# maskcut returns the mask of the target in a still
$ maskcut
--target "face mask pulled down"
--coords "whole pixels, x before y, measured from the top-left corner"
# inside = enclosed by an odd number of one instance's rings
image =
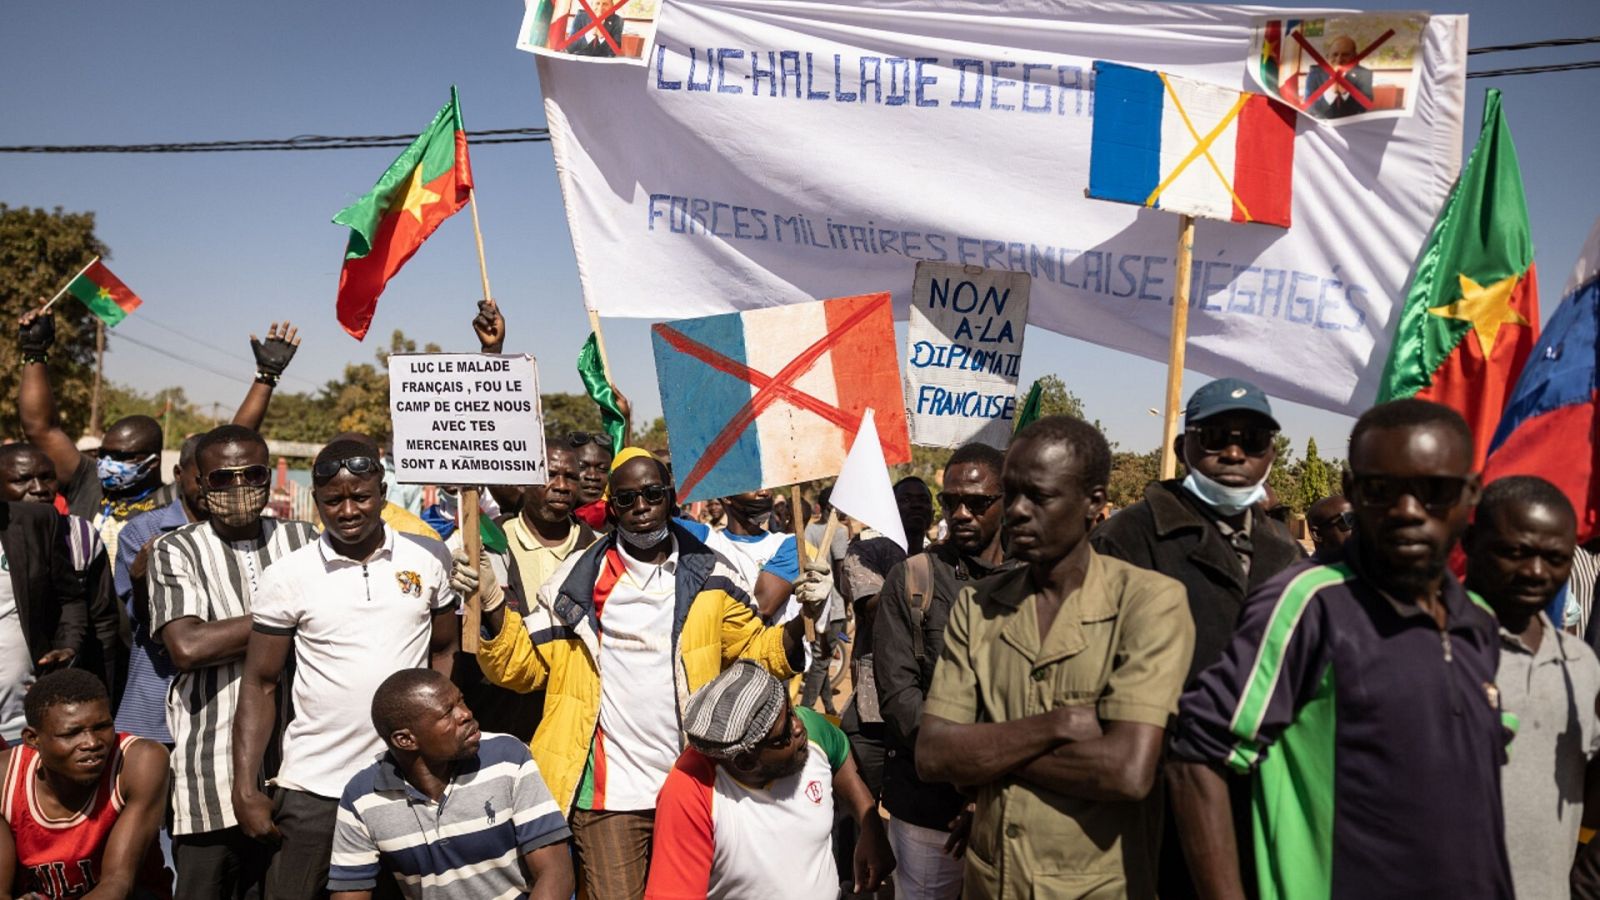
[[[221,490],[207,490],[204,496],[205,505],[213,521],[228,527],[244,527],[259,519],[268,499],[268,487],[238,486]]]
[[[159,461],[159,455],[154,453],[136,461],[126,461],[107,458],[97,459],[97,474],[104,490],[111,491],[121,491],[126,490],[137,484],[154,470]]]
[[[668,523],[664,522],[661,526],[648,532],[639,533],[631,532],[619,526],[614,530],[620,541],[637,550],[646,550],[657,546],[668,537],[669,529]]]
[[[1213,480],[1192,469],[1182,483],[1186,489],[1219,514],[1226,516],[1233,516],[1266,499],[1266,475],[1257,484],[1241,487],[1231,487]]]

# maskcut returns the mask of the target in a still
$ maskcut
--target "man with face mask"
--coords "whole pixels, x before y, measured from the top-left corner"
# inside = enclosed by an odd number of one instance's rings
[[[862,830],[853,858],[854,892],[876,891],[894,865],[874,799],[858,773],[843,732],[809,708],[791,707],[786,687],[753,661],[738,661],[690,698],[683,726],[688,747],[678,758],[660,791],[647,898],[666,900],[688,897],[729,900],[758,897],[778,900],[835,897],[840,886],[829,848],[836,805],[843,808]],[[775,866],[772,849],[782,847],[783,864]]]
[[[713,545],[725,538],[727,547],[749,562],[745,574],[754,583],[756,608],[766,622],[781,624],[798,615],[799,602],[790,600],[794,585],[799,579],[799,568],[794,535],[775,525],[775,499],[772,489],[760,489],[723,498],[722,504],[727,520],[726,528],[717,533],[708,525],[687,520],[679,522],[699,539]]]
[[[148,553],[151,635],[166,648],[177,672],[167,700],[167,722],[174,741],[172,823],[174,861],[179,872],[176,898],[242,898],[258,887],[267,863],[266,847],[242,834],[231,806],[231,734],[245,649],[252,629],[251,608],[263,573],[273,564],[316,538],[311,523],[263,518],[271,477],[266,442],[252,429],[230,424],[215,429],[199,439],[195,454],[207,520],[186,525],[156,538]]]
[[[25,314],[19,321],[18,342],[23,364],[19,387],[18,413],[27,440],[45,452],[53,463],[71,513],[93,521],[113,559],[117,552],[117,535],[125,521],[137,514],[166,506],[178,495],[176,486],[161,484],[160,457],[164,439],[160,423],[146,415],[127,416],[107,426],[96,459],[83,455],[61,426],[47,370],[48,355],[56,334],[52,315],[35,311]],[[272,324],[264,342],[251,335],[251,347],[257,363],[257,376],[232,422],[259,430],[274,389],[300,344],[296,329],[287,321]]]
[[[480,566],[478,588],[488,640],[479,645],[478,662],[493,682],[520,692],[546,690],[544,713],[530,744],[530,751],[572,827],[581,895],[616,900],[635,900],[644,894],[657,795],[682,747],[684,706],[690,696],[740,657],[754,659],[779,678],[790,678],[806,667],[804,615],[779,628],[764,626],[751,608],[750,585],[733,559],[696,538],[671,517],[675,497],[664,464],[641,448],[625,448],[611,472],[607,505],[614,529],[581,554],[573,554],[539,591],[526,617],[508,608],[490,567]]]
[[[1279,429],[1265,394],[1256,386],[1240,379],[1223,378],[1196,389],[1186,406],[1184,431],[1176,438],[1176,451],[1188,471],[1187,477],[1148,484],[1142,500],[1129,506],[1094,530],[1090,540],[1096,551],[1175,578],[1184,585],[1195,626],[1195,648],[1186,683],[1219,658],[1231,635],[1247,594],[1302,558],[1302,551],[1283,525],[1252,508],[1266,499],[1266,479],[1275,458],[1273,443]],[[1170,813],[1161,851],[1160,895],[1176,898],[1194,895]],[[1235,784],[1240,836],[1248,836],[1248,821],[1241,816],[1248,798],[1247,784]],[[1248,860],[1249,841],[1239,843]]]

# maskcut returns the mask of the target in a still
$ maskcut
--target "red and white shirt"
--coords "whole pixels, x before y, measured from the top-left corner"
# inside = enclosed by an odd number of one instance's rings
[[[41,760],[36,752],[22,743],[11,748],[0,789],[0,813],[9,827],[15,846],[17,873],[13,894],[26,897],[32,892],[50,900],[86,895],[99,882],[106,843],[124,805],[119,778],[127,747],[141,739],[129,734],[119,734],[94,796],[83,809],[61,820],[45,816],[35,792]],[[170,898],[170,875],[163,869],[160,850],[153,841],[135,881],[135,888],[157,898]]]
[[[795,709],[808,734],[808,758],[801,772],[760,786],[745,785],[712,760],[691,749],[683,751],[658,796],[647,900],[744,900],[758,896],[766,900],[814,900],[837,897],[840,883],[830,846],[834,818],[833,776],[849,756],[848,740],[840,730],[810,708]]]

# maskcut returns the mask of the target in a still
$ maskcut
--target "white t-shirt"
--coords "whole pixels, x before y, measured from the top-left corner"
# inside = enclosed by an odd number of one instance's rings
[[[642,810],[654,808],[656,796],[681,749],[673,668],[672,625],[675,606],[675,576],[678,559],[675,545],[672,554],[661,566],[648,565],[621,551],[624,571],[599,611],[601,627],[599,668],[601,687],[599,729],[593,754],[593,809]]]
[[[264,572],[251,613],[256,631],[293,635],[296,668],[292,696],[295,715],[284,733],[282,762],[275,784],[338,799],[350,779],[386,749],[371,722],[371,700],[379,684],[396,670],[428,666],[433,617],[454,610],[458,597],[449,586],[450,556],[441,541],[397,532],[385,525],[385,544],[363,564],[337,554],[326,535],[279,560]]]
[[[25,722],[23,698],[28,688],[34,681],[32,659],[21,624],[10,573],[8,556],[0,549],[0,737],[11,743],[18,741]]]

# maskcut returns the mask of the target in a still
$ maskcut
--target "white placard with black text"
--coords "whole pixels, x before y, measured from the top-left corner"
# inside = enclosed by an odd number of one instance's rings
[[[547,475],[536,360],[524,354],[430,353],[426,354],[396,354],[389,357],[390,409],[394,430],[393,457],[400,483],[412,484],[475,485],[521,485],[545,483]]]
[[[953,448],[976,440],[1002,449],[1008,444],[1015,420],[1017,387],[1031,281],[1028,273],[923,261],[916,264],[906,347],[906,398],[912,443],[923,446]]]

